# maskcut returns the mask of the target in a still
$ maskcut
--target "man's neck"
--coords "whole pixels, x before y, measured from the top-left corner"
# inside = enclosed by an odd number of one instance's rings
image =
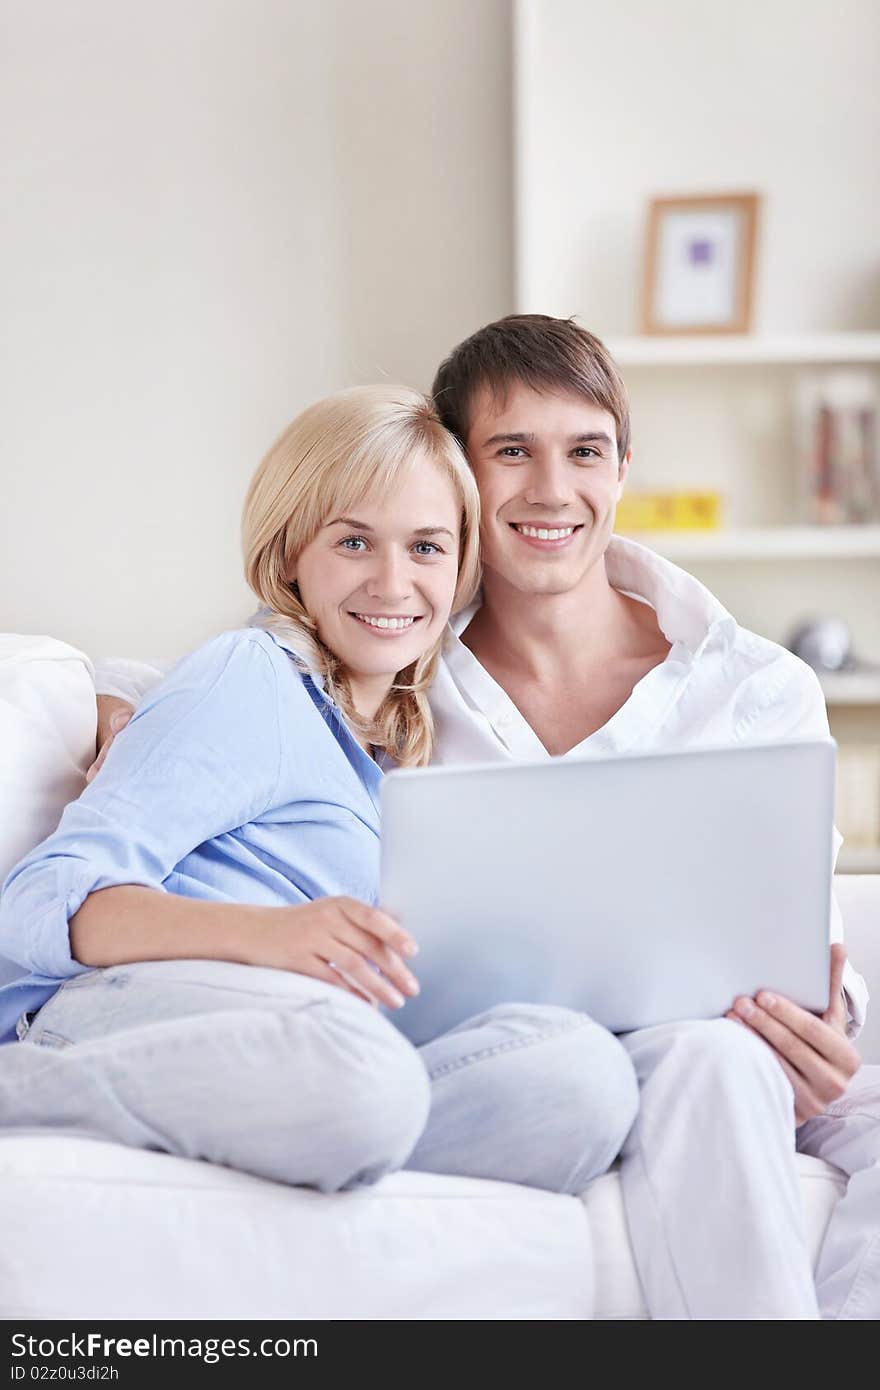
[[[564,595],[528,595],[504,590],[490,579],[484,587],[484,603],[462,636],[462,641],[509,696],[550,755],[564,754],[604,726],[628,701],[636,684],[668,655],[670,645],[660,628],[653,608],[614,589],[608,582],[603,559],[588,576],[591,581]]]
[[[544,681],[590,675],[601,663],[637,654],[645,648],[646,628],[650,630],[649,645],[655,645],[658,632],[654,611],[620,594],[608,581],[603,556],[576,589],[560,594],[523,594],[491,575],[485,576],[482,605],[461,637],[463,642],[491,671],[514,671],[520,678]]]

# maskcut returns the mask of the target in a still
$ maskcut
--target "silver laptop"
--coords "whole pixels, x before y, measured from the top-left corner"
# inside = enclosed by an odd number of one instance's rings
[[[414,1044],[424,1043],[489,1007],[504,1002],[552,1003],[584,1011],[616,1033],[673,1020],[721,1016],[738,996],[770,987],[816,1013],[827,1007],[835,744],[830,739],[593,759],[396,771],[386,776],[382,790],[381,906],[413,934],[421,949],[413,961],[422,993],[388,1016]]]

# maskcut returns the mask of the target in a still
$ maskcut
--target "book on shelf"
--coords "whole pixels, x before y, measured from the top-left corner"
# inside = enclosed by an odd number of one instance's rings
[[[615,528],[618,532],[717,530],[721,523],[721,494],[714,492],[698,492],[676,491],[649,492],[636,489],[625,491],[617,506]]]
[[[795,399],[796,426],[802,483],[803,513],[807,523],[822,525],[864,524],[880,520],[880,459],[877,430],[878,401],[875,382],[868,373],[842,370],[833,372],[805,374],[798,380]]]

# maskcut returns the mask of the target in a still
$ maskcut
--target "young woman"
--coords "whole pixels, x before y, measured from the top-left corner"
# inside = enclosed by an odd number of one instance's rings
[[[417,944],[377,907],[379,786],[384,763],[421,764],[429,760],[433,731],[426,697],[449,613],[472,599],[478,579],[478,504],[475,484],[461,451],[421,395],[403,388],[371,387],[341,393],[310,408],[274,444],[252,480],[242,521],[246,575],[263,606],[258,626],[223,634],[184,660],[144,702],[84,795],[66,810],[57,831],[11,872],[0,898],[0,952],[31,972],[0,993],[0,1037],[20,1040],[0,1050],[0,1124],[51,1126],[228,1165],[276,1180],[334,1190],[372,1181],[402,1164],[577,1190],[612,1159],[633,1117],[636,1084],[621,1048],[609,1037],[619,1068],[604,1069],[615,1125],[578,1102],[595,1094],[595,1024],[567,1010],[543,1009],[539,1023],[521,1005],[488,1012],[417,1052],[374,1005],[397,1008],[419,988],[409,966]]]

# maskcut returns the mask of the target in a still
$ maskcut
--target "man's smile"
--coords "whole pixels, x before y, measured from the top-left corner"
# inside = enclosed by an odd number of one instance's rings
[[[528,544],[542,550],[563,548],[571,542],[576,533],[583,529],[583,524],[571,525],[573,524],[540,525],[512,522],[509,527]]]

